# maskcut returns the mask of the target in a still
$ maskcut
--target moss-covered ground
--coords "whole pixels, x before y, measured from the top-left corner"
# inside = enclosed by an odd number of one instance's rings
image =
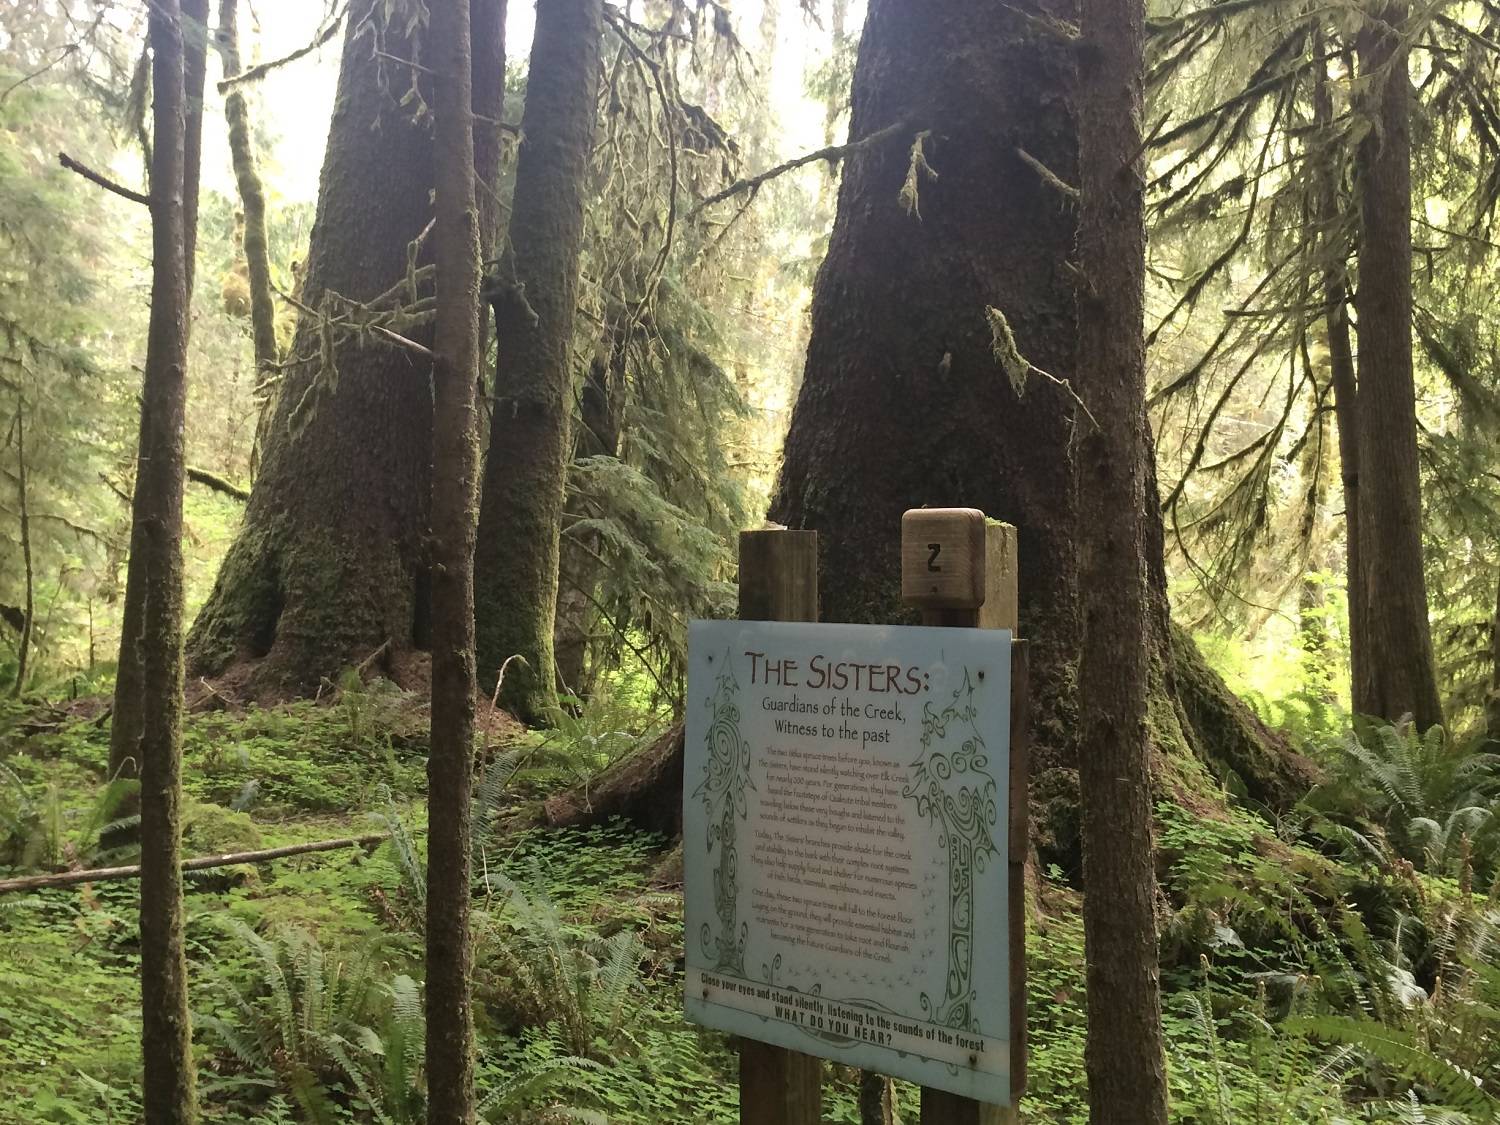
[[[1305,820],[1239,809],[1191,764],[1177,763],[1159,801],[1163,1006],[1177,1122],[1489,1121],[1500,1071],[1500,976],[1492,934],[1500,925],[1495,900],[1398,861],[1356,863],[1307,832]],[[214,1121],[420,1121],[421,868],[425,821],[425,716],[420,701],[391,689],[350,687],[326,702],[191,715],[186,735],[186,853],[200,855],[389,830],[389,842],[199,873],[188,879],[188,941],[204,1118]],[[655,873],[669,842],[617,824],[589,831],[495,830],[476,843],[476,1007],[479,1087],[488,1121],[734,1122],[736,1058],[727,1040],[681,1018],[681,890]],[[0,896],[0,1123],[138,1121],[137,885],[125,880]],[[91,703],[9,708],[0,745],[0,877],[124,857],[99,851],[99,829],[108,819],[107,718]],[[1076,873],[1051,864],[1034,872],[1029,905],[1030,1121],[1084,1122],[1084,953]],[[546,743],[524,733],[487,748],[480,821],[504,825],[506,809],[567,783],[632,743],[629,717],[619,710]],[[827,1121],[858,1122],[855,1072],[834,1067],[824,1095]],[[897,1088],[902,1120],[916,1121],[915,1091]]]

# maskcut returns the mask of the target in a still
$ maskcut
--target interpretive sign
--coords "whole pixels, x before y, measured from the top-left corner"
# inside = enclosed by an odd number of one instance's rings
[[[687,1015],[700,1024],[996,1104],[1010,1102],[1007,858],[1010,632],[989,630],[726,621],[691,623],[684,787]]]

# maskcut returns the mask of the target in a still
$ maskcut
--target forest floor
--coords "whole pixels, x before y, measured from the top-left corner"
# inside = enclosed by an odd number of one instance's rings
[[[205,1119],[218,1121],[419,1122],[426,714],[420,700],[388,687],[350,688],[327,702],[191,714],[185,735],[185,854],[192,856],[387,831],[387,843],[189,875],[187,935]],[[1176,1120],[1188,1122],[1399,1120],[1417,1103],[1463,1104],[1471,1121],[1489,1120],[1494,1098],[1465,1095],[1461,1075],[1494,1075],[1493,1030],[1446,1046],[1389,1005],[1395,980],[1418,1011],[1440,968],[1403,943],[1397,918],[1417,919],[1435,943],[1441,923],[1486,906],[1447,881],[1338,863],[1219,797],[1220,817],[1165,800],[1159,805],[1165,1018]],[[519,807],[585,776],[638,739],[613,712],[546,739],[511,727],[496,735],[479,791],[475,913],[478,1080],[487,1121],[734,1122],[736,1060],[726,1037],[692,1027],[681,1016],[681,889],[656,874],[670,842],[618,823],[585,832],[503,827]],[[0,896],[0,1122],[129,1122],[139,1119],[138,884],[122,880]],[[0,727],[0,877],[116,859],[98,850],[99,829],[111,818],[101,700],[50,707],[10,707]],[[1083,947],[1075,871],[1036,871],[1029,906],[1030,1089],[1023,1107],[1027,1121],[1085,1121]],[[825,1120],[858,1122],[856,1072],[835,1066],[825,1087]],[[915,1122],[915,1090],[899,1085],[896,1100],[905,1121]]]

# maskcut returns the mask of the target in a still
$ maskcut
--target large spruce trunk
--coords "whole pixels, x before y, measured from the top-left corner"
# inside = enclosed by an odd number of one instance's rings
[[[1360,205],[1359,281],[1355,297],[1358,325],[1359,527],[1361,538],[1361,575],[1371,658],[1363,661],[1353,700],[1356,712],[1392,720],[1411,715],[1421,729],[1443,721],[1436,680],[1423,561],[1419,459],[1411,337],[1411,94],[1406,51],[1398,30],[1406,26],[1405,6],[1392,5],[1361,29],[1356,45],[1361,77],[1367,84],[1371,128],[1359,148],[1357,182]]]
[[[259,473],[239,533],[189,637],[190,664],[196,674],[217,674],[240,662],[254,662],[252,688],[267,695],[307,691],[388,642],[397,650],[425,643],[425,530],[428,524],[432,410],[430,364],[413,352],[373,337],[339,339],[325,356],[318,317],[303,315],[281,385]],[[302,296],[315,309],[328,291],[356,300],[370,300],[406,275],[408,246],[420,236],[431,216],[432,148],[429,131],[398,104],[410,76],[398,62],[382,61],[371,48],[378,33],[384,54],[412,59],[419,47],[398,19],[385,28],[381,0],[355,0],[348,14],[342,62]]]
[[[933,178],[912,159],[910,133],[854,153],[845,163],[833,239],[815,287],[805,380],[794,411],[772,519],[820,531],[824,620],[877,622],[910,619],[900,605],[898,550],[901,511],[924,505],[968,505],[1019,527],[1021,629],[1032,645],[1034,767],[1045,783],[1065,786],[1076,764],[1077,660],[1081,639],[1072,459],[1076,426],[1088,426],[1069,391],[1036,371],[1066,380],[1075,374],[1078,327],[1072,263],[1078,216],[1068,186],[1078,179],[1073,52],[1046,25],[1074,14],[1067,0],[1011,6],[945,0],[919,5],[874,0],[868,14],[854,79],[851,137],[858,140],[898,121],[932,132],[921,144]],[[1236,701],[1169,618],[1154,465],[1148,457],[1143,483],[1153,742],[1160,750],[1184,741],[1221,777],[1233,773],[1245,792],[1270,806],[1285,807],[1304,793],[1312,770]],[[1005,368],[1017,368],[1018,355],[1030,369],[1019,394]],[[908,212],[902,186],[915,184],[916,206]],[[1058,842],[1062,854],[1076,849],[1077,839]]]
[[[133,499],[128,583],[140,597],[135,627],[123,635],[121,666],[134,665],[137,674],[116,684],[116,713],[136,716],[134,755],[139,754],[141,865],[140,910],[143,1073],[143,1107],[146,1120],[163,1125],[185,1125],[196,1120],[195,1076],[187,991],[180,853],[183,574],[181,549],[188,326],[190,231],[197,209],[187,207],[187,190],[196,188],[197,145],[188,143],[185,77],[183,9],[175,0],[160,0],[150,11],[149,34],[152,51],[153,129],[151,200],[153,250],[151,306],[142,394],[138,470]]]
[[[844,166],[834,232],[816,284],[804,382],[795,408],[772,519],[820,533],[824,621],[902,620],[898,565],[899,515],[911,507],[969,505],[1019,527],[1023,633],[1034,643],[1033,683],[1044,765],[1072,729],[1071,668],[1078,646],[1072,492],[1068,462],[1073,404],[1059,388],[1037,379],[1019,396],[997,361],[988,307],[1005,316],[1021,354],[1038,367],[1064,377],[1074,372],[1076,325],[1070,257],[1077,223],[1073,203],[1024,160],[1021,149],[1070,184],[1077,176],[1070,51],[1026,19],[1045,10],[1034,2],[1013,7],[942,0],[919,5],[876,0],[869,7],[854,78],[851,140],[906,120],[911,128],[850,156]],[[922,151],[936,178],[911,165],[912,134],[930,129]],[[910,171],[917,194],[909,211],[901,194]]]
[[[1088,1028],[1085,1054],[1091,1122],[1167,1123],[1167,1085],[1161,1026],[1152,830],[1151,753],[1148,713],[1150,635],[1145,537],[1149,444],[1145,439],[1144,291],[1146,248],[1142,144],[1144,3],[1140,0],[1080,0],[1082,71],[1079,84],[1078,389],[1091,414],[1077,440],[1077,515],[1082,632],[1078,676],[1080,706],[1079,765],[1082,823]]]
[[[531,722],[543,721],[555,700],[553,629],[557,602],[560,528],[568,457],[572,383],[571,348],[588,171],[594,130],[602,27],[601,0],[542,0],[538,5],[506,255],[502,257],[501,278],[510,288],[496,303],[498,355],[489,449],[485,467],[475,579],[477,653],[481,675],[491,682],[509,656],[523,657],[506,672],[502,700],[518,717]]]
[[[1072,450],[1075,424],[1087,425],[1069,391],[1032,370],[1019,396],[997,358],[1019,355],[1060,380],[1074,375],[1078,327],[1072,267],[1078,215],[1067,187],[1078,173],[1071,49],[1046,29],[1046,20],[1073,17],[1064,0],[1054,6],[872,0],[856,66],[851,137],[856,142],[898,122],[907,127],[846,159],[833,236],[814,291],[808,358],[771,515],[778,523],[819,531],[823,620],[859,622],[909,621],[899,593],[899,523],[904,509],[926,505],[976,507],[1020,529],[1021,630],[1032,646],[1033,755],[1039,816],[1032,823],[1048,861],[1077,863],[1077,663],[1080,635]],[[1262,804],[1285,809],[1306,793],[1315,771],[1236,699],[1201,658],[1190,636],[1170,622],[1153,457],[1142,466],[1152,745],[1162,752],[1196,752],[1213,772]],[[681,737],[660,740],[610,772],[610,808],[656,826],[664,795],[650,791],[681,775]],[[562,825],[592,823],[591,786],[548,805],[549,820]],[[921,150],[936,179],[912,159],[913,137],[930,128]],[[999,316],[1014,333],[1014,351],[1000,332]]]

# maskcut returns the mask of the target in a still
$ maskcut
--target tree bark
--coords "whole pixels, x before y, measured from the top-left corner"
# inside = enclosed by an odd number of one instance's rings
[[[936,179],[914,166],[911,133],[855,148],[845,165],[834,232],[814,292],[806,373],[794,411],[771,518],[788,526],[818,529],[824,568],[842,577],[823,590],[823,620],[879,622],[912,620],[900,605],[897,545],[901,511],[926,505],[969,505],[1019,527],[1022,632],[1033,646],[1033,776],[1068,783],[1077,764],[1077,657],[1080,641],[1072,453],[1075,427],[1089,425],[1069,393],[1035,371],[1068,380],[1076,370],[1077,314],[1071,263],[1078,221],[1068,186],[1078,179],[1073,50],[1044,23],[1075,17],[1068,0],[999,5],[943,0],[917,5],[873,0],[856,62],[850,137],[855,143],[903,120],[935,131],[921,142]],[[1305,794],[1310,770],[1235,700],[1170,623],[1153,460],[1147,459],[1144,487],[1152,733],[1158,747],[1196,753],[1218,773],[1232,761],[1260,770],[1240,777],[1255,798],[1281,808]],[[914,181],[919,216],[902,210],[902,184]],[[1001,365],[1026,362],[1019,394]]]
[[[413,352],[374,338],[323,340],[317,316],[300,318],[244,522],[188,639],[193,672],[215,675],[240,662],[252,662],[251,688],[264,696],[309,691],[388,641],[396,651],[427,643],[425,532],[429,518],[432,424],[430,364]],[[356,0],[349,11],[339,80],[303,291],[304,303],[317,309],[328,292],[364,302],[387,290],[407,274],[409,249],[430,220],[432,142],[427,128],[397,103],[410,78],[405,69],[372,53],[373,38],[387,56],[415,59],[421,46],[399,20],[385,27],[381,0]],[[413,338],[430,342],[430,330],[412,329]]]
[[[426,955],[427,1067],[429,1079],[429,1120],[436,1125],[463,1125],[474,1120],[474,1046],[469,982],[472,954],[468,930],[470,887],[470,832],[475,690],[473,569],[477,519],[480,239],[476,195],[469,0],[429,0],[431,63],[435,68],[435,250],[437,305],[433,383],[432,562],[432,686]]]
[[[1140,0],[1082,0],[1078,118],[1080,181],[1078,252],[1078,378],[1080,394],[1097,423],[1083,425],[1077,451],[1077,505],[1082,643],[1078,675],[1088,1029],[1085,1051],[1091,1122],[1126,1121],[1166,1125],[1167,1102],[1155,920],[1150,747],[1147,719],[1149,655],[1145,520],[1148,445],[1143,432],[1146,391],[1144,332],[1145,226],[1142,145],[1144,5]]]
[[[1486,707],[1486,725],[1488,738],[1493,742],[1500,742],[1500,580],[1497,580],[1497,602],[1491,630],[1492,668],[1491,688]]]
[[[507,7],[506,0],[470,0],[471,82],[477,210],[479,218],[479,244],[482,262],[490,262],[501,233],[502,219],[499,190],[503,134],[502,122],[504,106],[505,65],[504,31]],[[490,311],[481,308],[481,340]]]
[[[242,247],[247,269],[254,360],[259,381],[274,378],[275,365],[279,357],[268,246],[265,192],[258,169],[248,101],[240,86],[235,86],[226,94],[224,107],[232,163],[244,221]],[[238,0],[219,0],[217,38],[225,76],[238,75],[242,69],[237,22]]]
[[[1356,372],[1348,310],[1347,266],[1349,249],[1342,227],[1343,206],[1340,198],[1339,169],[1332,158],[1320,162],[1319,216],[1323,260],[1322,281],[1325,332],[1330,367],[1345,512],[1345,555],[1351,700],[1360,697],[1356,686],[1367,680],[1366,665],[1370,653],[1367,587],[1363,580],[1360,511],[1359,425]],[[1314,121],[1320,132],[1331,127],[1335,118],[1324,66],[1320,64],[1314,75]],[[1315,53],[1322,56],[1323,46],[1321,36],[1314,44]],[[1329,153],[1337,151],[1330,142]]]
[[[1393,721],[1409,713],[1421,729],[1443,722],[1435,673],[1423,560],[1420,477],[1412,352],[1410,111],[1411,95],[1406,48],[1400,37],[1407,19],[1404,4],[1391,4],[1364,25],[1355,41],[1359,70],[1369,89],[1367,106],[1372,128],[1359,147],[1357,180],[1361,215],[1359,282],[1355,297],[1359,338],[1359,526],[1361,535],[1376,537],[1380,550],[1361,550],[1361,575],[1368,616],[1369,654],[1355,687],[1354,710]]]
[[[584,827],[605,823],[614,818],[624,819],[646,831],[658,833],[672,840],[682,832],[682,787],[684,772],[684,725],[679,721],[650,743],[613,764],[586,784],[549,797],[542,812],[549,827]]]
[[[1345,515],[1345,570],[1348,607],[1348,635],[1351,699],[1358,698],[1354,686],[1367,680],[1366,666],[1370,657],[1368,590],[1363,580],[1363,554],[1360,517],[1359,419],[1356,371],[1353,356],[1346,287],[1342,277],[1332,278],[1325,275],[1325,327],[1329,353]]]
[[[1072,274],[1067,266],[1077,224],[1070,199],[1046,183],[1019,153],[1023,149],[1066,182],[1077,180],[1075,128],[1068,102],[1073,70],[1069,47],[1029,24],[1027,17],[1073,17],[1067,1],[1008,6],[936,0],[919,5],[872,0],[856,62],[850,140],[854,143],[903,120],[913,128],[853,152],[845,162],[832,241],[815,285],[805,378],[793,414],[771,518],[781,523],[819,530],[823,569],[841,580],[823,584],[823,620],[894,622],[911,618],[901,607],[897,561],[900,512],[925,505],[973,506],[1020,529],[1021,630],[1037,646],[1035,694],[1041,765],[1064,763],[1074,714],[1070,683],[1078,640],[1073,506],[1068,465],[1071,403],[1059,389],[1037,379],[1018,396],[997,365],[987,306],[1004,314],[1022,355],[1039,367],[1065,378],[1075,370]],[[937,178],[914,170],[917,214],[904,211],[899,192],[911,169],[913,133],[931,127],[922,149]]]
[[[34,589],[35,585],[30,527],[28,478],[25,448],[25,402],[18,394],[15,428],[17,440],[17,495],[19,518],[20,543],[24,573],[24,604],[22,608],[18,642],[16,675],[11,694],[18,698],[24,690],[29,672],[29,659],[34,633],[35,602]]]
[[[144,1073],[143,1104],[146,1121],[170,1125],[196,1121],[196,1101],[183,938],[180,801],[182,681],[182,510],[189,291],[188,279],[189,211],[184,194],[198,178],[188,169],[183,9],[176,0],[157,0],[149,14],[154,107],[151,187],[153,243],[152,293],[143,389],[138,471],[133,500],[128,584],[140,593],[138,630],[123,637],[121,665],[137,661],[138,683],[117,685],[115,714],[130,710],[138,717],[141,788],[141,969]],[[139,694],[122,700],[122,690]]]
[[[872,1071],[861,1071],[859,1078],[859,1108],[861,1125],[894,1125],[895,1119],[892,1101],[893,1090],[891,1078]]]
[[[480,545],[476,560],[477,650],[480,669],[491,682],[505,659],[519,653],[526,665],[510,667],[501,693],[504,704],[526,722],[541,722],[555,703],[553,631],[558,589],[560,529],[569,443],[572,380],[571,346],[588,170],[594,131],[602,23],[601,0],[542,0],[538,5],[507,249],[502,262],[502,278],[514,286],[496,305],[498,352],[494,405],[480,516]]]
[[[561,535],[558,600],[554,630],[554,659],[560,688],[582,698],[592,694],[592,685],[586,677],[591,633],[599,617],[593,599],[600,580],[602,537],[596,532],[574,532]],[[626,342],[621,334],[612,339],[607,352],[592,359],[580,395],[579,424],[572,461],[598,456],[618,457],[621,448],[626,368]]]
[[[202,106],[206,71],[205,34],[208,0],[183,0],[175,8],[178,14],[177,48],[181,54],[176,65],[182,69],[182,110],[183,116],[181,184],[185,298],[190,301],[193,286],[201,157]],[[121,646],[116,675],[115,705],[112,718],[109,768],[111,777],[139,777],[141,769],[141,744],[145,720],[143,709],[144,672],[140,639],[144,626],[146,592],[136,570],[128,566],[121,617]],[[157,172],[153,149],[148,176],[152,183],[152,201]],[[135,797],[122,803],[121,816],[133,814]],[[184,334],[190,333],[191,321],[184,312]],[[138,464],[137,488],[141,468]]]

